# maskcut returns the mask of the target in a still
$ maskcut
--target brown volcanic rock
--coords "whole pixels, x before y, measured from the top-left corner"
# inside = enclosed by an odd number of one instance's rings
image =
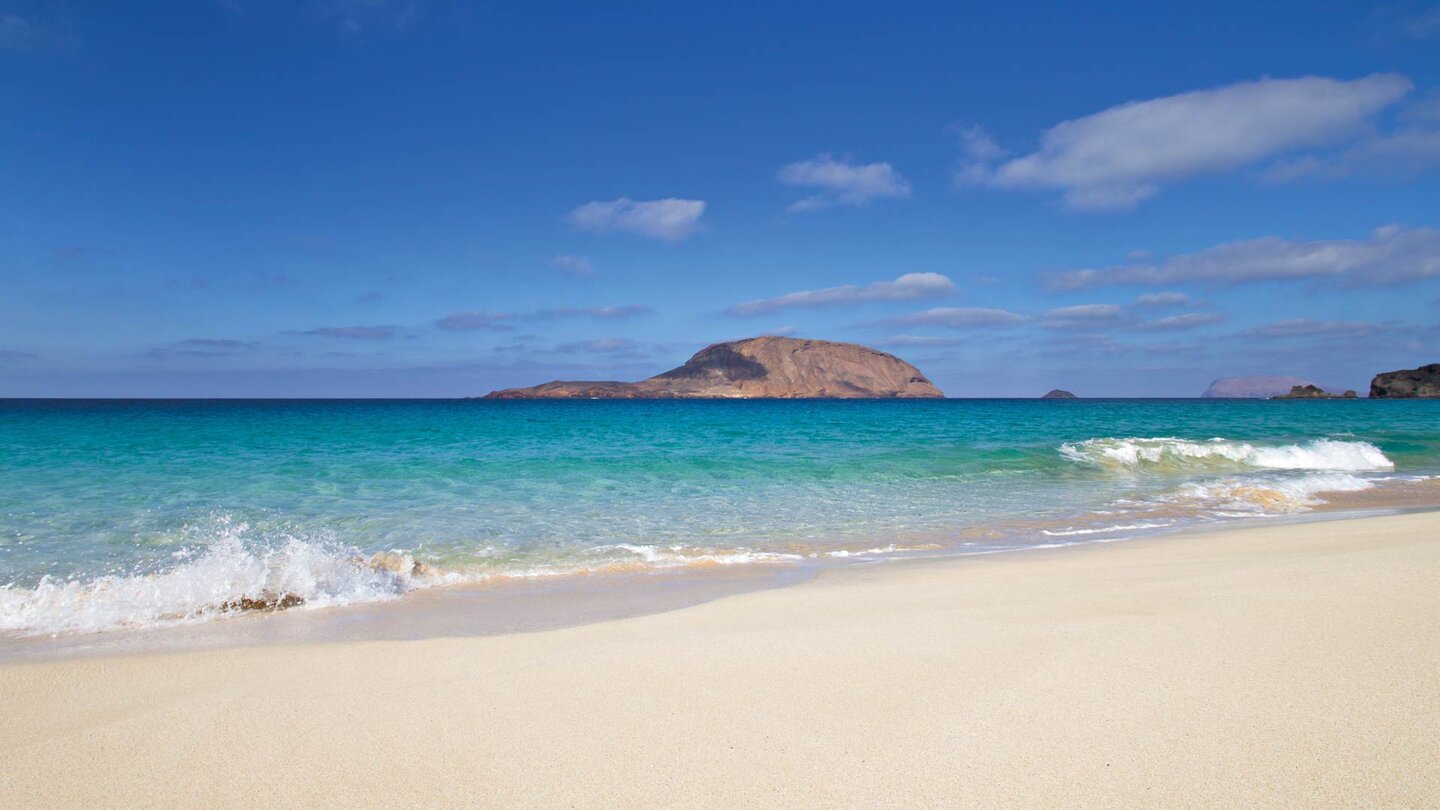
[[[494,391],[486,398],[936,398],[944,395],[920,371],[893,355],[855,344],[765,336],[712,345],[700,351],[682,366],[638,383],[614,382],[553,382],[529,388]]]
[[[1416,369],[1400,370],[1378,374],[1373,378],[1370,389],[1370,398],[1440,398],[1440,363],[1427,365]]]

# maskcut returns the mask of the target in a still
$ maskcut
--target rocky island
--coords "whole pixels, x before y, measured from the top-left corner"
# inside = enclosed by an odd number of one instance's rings
[[[768,336],[708,345],[680,367],[638,382],[598,381],[555,381],[532,387],[498,390],[486,395],[487,399],[552,399],[801,398],[939,398],[945,396],[916,367],[892,355],[857,344]]]
[[[1333,399],[1337,398],[1348,399],[1357,399],[1357,392],[1353,390],[1347,390],[1340,396],[1312,384],[1293,386],[1289,393],[1278,395],[1273,399]]]
[[[1203,394],[1201,398],[1266,398],[1280,396],[1298,386],[1315,386],[1312,381],[1292,376],[1238,376],[1215,379]]]
[[[1376,374],[1371,383],[1369,397],[1374,398],[1440,398],[1440,362],[1413,369],[1400,370]]]
[[[1041,399],[1077,399],[1076,395],[1069,391],[1061,389],[1053,389],[1042,396]]]

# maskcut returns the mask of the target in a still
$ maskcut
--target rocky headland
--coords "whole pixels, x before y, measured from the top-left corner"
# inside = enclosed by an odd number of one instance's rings
[[[1053,389],[1041,397],[1041,399],[1077,399],[1076,395],[1069,391],[1061,389]]]
[[[1400,370],[1376,374],[1371,383],[1369,397],[1374,398],[1440,398],[1440,363],[1423,366],[1415,369]]]
[[[710,345],[679,367],[639,382],[599,381],[555,381],[532,387],[492,391],[486,399],[624,399],[727,398],[937,398],[945,396],[916,367],[892,355],[857,344],[767,336]]]

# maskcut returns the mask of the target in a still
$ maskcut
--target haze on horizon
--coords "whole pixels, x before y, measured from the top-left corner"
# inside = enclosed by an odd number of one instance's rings
[[[1036,396],[1057,387],[1085,396],[1197,396],[1216,376],[1292,375],[1363,392],[1374,373],[1440,360],[1440,5],[1358,3],[1079,8],[1071,4],[829,6],[823,15],[761,3],[702,5],[465,4],[438,0],[197,0],[140,4],[0,0],[0,223],[0,396],[466,396],[557,379],[640,379],[678,365],[706,344],[764,333],[876,345],[916,365],[950,396]]]

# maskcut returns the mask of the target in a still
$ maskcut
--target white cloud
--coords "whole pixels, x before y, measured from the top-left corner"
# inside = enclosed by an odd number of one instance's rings
[[[1265,172],[1265,179],[1274,182],[1284,182],[1307,178],[1329,179],[1357,175],[1389,175],[1408,177],[1440,163],[1440,129],[1419,126],[1399,129],[1392,132],[1373,135],[1337,152],[1321,155],[1304,155],[1277,164]]]
[[[1376,229],[1369,239],[1300,241],[1270,237],[1226,243],[1194,253],[1174,256],[1159,262],[1124,265],[1107,268],[1066,271],[1050,276],[1051,288],[1072,290],[1122,284],[1163,285],[1186,283],[1225,285],[1262,281],[1337,278],[1351,285],[1400,283],[1440,275],[1440,231],[1428,228],[1404,228],[1392,225]]]
[[[1123,307],[1112,304],[1087,304],[1059,308],[1050,310],[1045,313],[1040,323],[1043,328],[1068,330],[1096,328],[1117,323],[1124,317]]]
[[[398,332],[398,327],[385,325],[383,326],[355,326],[325,327],[293,333],[302,335],[363,340],[388,340],[394,338]]]
[[[556,347],[556,351],[568,353],[610,354],[608,355],[623,354],[629,356],[635,356],[640,354],[638,343],[628,338],[601,338],[562,344]]]
[[[589,259],[583,256],[567,255],[562,254],[554,257],[552,264],[571,276],[580,277],[589,277],[593,275],[593,268]]]
[[[697,231],[706,206],[704,201],[673,198],[649,201],[635,201],[625,197],[610,201],[594,201],[578,207],[569,213],[568,220],[579,229],[601,234],[613,231],[624,231],[662,240],[679,241],[689,237]]]
[[[814,290],[797,291],[771,298],[749,301],[730,307],[729,314],[745,316],[770,313],[787,308],[849,305],[877,301],[902,301],[942,296],[954,292],[955,286],[948,277],[937,273],[909,273],[891,281],[876,282],[865,286],[850,285]]]
[[[573,318],[592,318],[604,320],[623,320],[655,314],[654,309],[644,305],[625,305],[625,306],[549,308],[521,314],[480,310],[455,313],[437,320],[435,324],[438,328],[454,331],[514,331],[516,321],[538,321]]]
[[[788,185],[821,189],[820,193],[793,203],[787,208],[791,211],[814,210],[839,205],[860,206],[875,198],[904,198],[910,195],[910,184],[888,163],[857,164],[825,154],[813,159],[790,164],[782,168],[778,176],[779,181]]]
[[[655,314],[654,310],[648,306],[642,305],[627,305],[623,306],[591,307],[578,308],[572,307],[555,308],[540,310],[527,317],[544,319],[553,318],[586,317],[602,319],[627,319]]]
[[[940,347],[960,345],[966,341],[962,338],[953,338],[904,334],[900,334],[876,340],[876,345],[889,348],[926,347]]]
[[[1301,150],[1339,142],[1360,133],[1371,118],[1406,95],[1414,85],[1398,74],[1376,74],[1351,81],[1312,76],[1294,79],[1265,79],[1119,105],[1082,118],[1061,122],[1042,133],[1039,151],[1004,162],[974,155],[994,152],[984,140],[963,144],[970,156],[957,180],[1004,189],[1059,189],[1068,208],[1087,210],[1128,208],[1158,193],[1162,184],[1202,174],[1230,171]]]
[[[1134,305],[1138,307],[1163,307],[1188,305],[1191,301],[1190,297],[1183,292],[1166,291],[1141,295],[1135,299]]]
[[[436,326],[442,329],[454,331],[474,331],[478,330],[501,331],[510,331],[515,328],[507,322],[513,319],[514,315],[507,313],[488,312],[483,310],[470,311],[452,314],[436,321]]]
[[[1171,316],[1137,324],[1134,328],[1140,331],[1180,331],[1223,322],[1227,319],[1219,313],[1189,313],[1180,315]]]
[[[1327,336],[1332,337],[1361,337],[1371,335],[1384,330],[1382,326],[1366,322],[1330,321],[1305,318],[1298,318],[1278,322],[1250,330],[1244,334],[1252,337],[1277,338]]]
[[[1027,321],[1026,317],[1002,309],[970,307],[934,308],[920,312],[888,319],[885,324],[895,326],[939,326],[959,329],[1012,326]]]

